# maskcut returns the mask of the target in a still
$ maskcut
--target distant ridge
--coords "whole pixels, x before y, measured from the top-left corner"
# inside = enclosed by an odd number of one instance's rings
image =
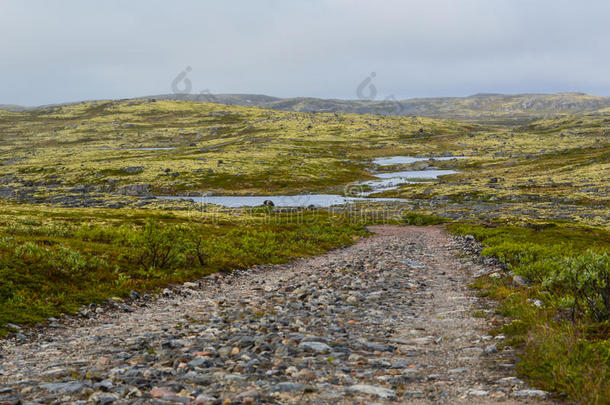
[[[419,116],[437,118],[457,119],[508,118],[527,118],[561,114],[590,113],[610,112],[601,110],[610,109],[610,97],[588,95],[583,93],[568,92],[553,94],[526,94],[510,95],[487,93],[481,93],[466,97],[453,97],[419,98],[393,101],[325,99],[301,97],[289,98],[279,98],[262,95],[243,94],[187,95],[166,94],[151,97],[158,99],[204,101],[232,105],[253,106],[275,110],[305,112],[350,113]]]
[[[359,100],[325,99],[305,97],[281,98],[257,94],[164,94],[145,97],[160,100],[178,100],[258,107],[276,110],[302,112],[347,113],[397,115],[453,119],[496,119],[500,120],[529,119],[560,114],[595,113],[610,113],[610,97],[597,96],[574,92],[552,94],[524,94],[510,95],[490,93],[480,93],[465,97],[452,97],[418,98],[402,100]],[[0,105],[0,109],[17,112],[60,105],[67,105],[76,103],[67,103],[54,105],[35,107],[24,107],[13,105]],[[140,99],[144,97],[133,98]]]

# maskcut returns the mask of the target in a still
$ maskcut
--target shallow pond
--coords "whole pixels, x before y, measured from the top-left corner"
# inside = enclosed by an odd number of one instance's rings
[[[352,202],[363,201],[403,201],[403,199],[397,198],[373,198],[345,197],[340,195],[330,194],[302,194],[291,196],[285,195],[263,196],[211,196],[195,197],[157,196],[157,198],[175,200],[186,199],[202,204],[211,204],[218,205],[230,208],[251,207],[259,206],[263,205],[264,201],[269,200],[273,202],[276,207],[307,207],[311,205],[318,207],[327,208],[332,206],[348,204]]]
[[[420,158],[416,157],[400,156],[395,156],[391,157],[379,158],[373,160],[373,163],[380,166],[385,166],[401,164],[409,164],[418,162],[423,161],[444,161],[456,159],[463,159],[467,158],[466,156],[438,157],[424,157]]]
[[[412,183],[416,180],[433,180],[443,175],[459,173],[453,170],[428,169],[430,170],[414,170],[378,173],[373,174],[380,180],[372,180],[356,183],[349,187],[351,194],[356,194],[361,197],[350,197],[334,194],[303,194],[291,196],[285,195],[263,196],[212,196],[194,197],[172,196],[159,196],[157,198],[177,200],[184,199],[205,204],[212,204],[232,208],[262,206],[265,200],[270,200],[278,207],[306,207],[311,205],[326,208],[337,205],[342,205],[360,201],[393,201],[400,202],[405,200],[400,198],[372,198],[366,196],[379,192],[398,188],[401,184]],[[465,157],[418,158],[403,156],[374,159],[374,163],[381,166],[399,164],[407,164],[422,161],[461,159]],[[358,186],[365,186],[370,191],[357,191]]]

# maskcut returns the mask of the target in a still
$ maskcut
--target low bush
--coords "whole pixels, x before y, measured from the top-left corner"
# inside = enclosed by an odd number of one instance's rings
[[[403,218],[405,224],[410,225],[420,226],[429,225],[435,225],[447,222],[448,220],[445,218],[418,213],[409,212],[404,215]]]
[[[545,286],[558,291],[561,294],[566,294],[572,298],[573,306],[573,317],[577,311],[589,317],[593,320],[599,322],[610,320],[610,259],[607,253],[588,252],[577,256],[564,258],[562,262],[544,281]]]
[[[141,216],[131,211],[112,211],[112,221],[108,223],[109,211],[86,211],[89,216],[84,220],[79,217],[79,210],[71,210],[58,218],[8,220],[0,221],[0,336],[8,331],[2,327],[7,323],[23,324],[40,322],[49,317],[76,311],[82,305],[101,302],[109,297],[128,295],[131,290],[153,290],[169,284],[193,280],[214,272],[248,267],[256,264],[279,263],[298,257],[315,254],[352,243],[357,237],[366,233],[362,225],[352,224],[345,218],[313,215],[301,221],[278,217],[276,223],[268,224],[242,218],[241,222],[205,223],[192,222],[191,218],[150,211]]]
[[[514,320],[493,333],[503,333],[510,338],[509,343],[520,350],[519,372],[540,388],[565,394],[569,398],[581,403],[607,404],[610,397],[610,322],[609,318],[610,298],[610,232],[602,228],[582,227],[571,224],[534,224],[528,227],[504,226],[489,227],[464,223],[448,225],[451,232],[462,235],[471,234],[484,245],[483,254],[497,258],[508,266],[510,270],[529,279],[531,283],[528,289],[514,285],[511,277],[499,278],[484,277],[477,279],[473,286],[480,290],[480,294],[500,300],[499,313]],[[540,301],[543,305],[533,305],[534,300]]]

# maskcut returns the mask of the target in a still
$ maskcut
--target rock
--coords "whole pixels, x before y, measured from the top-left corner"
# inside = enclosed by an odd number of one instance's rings
[[[259,393],[257,389],[249,389],[249,390],[242,392],[234,397],[235,401],[236,400],[242,401],[242,403],[252,403],[259,397]]]
[[[479,397],[484,396],[488,396],[489,394],[489,392],[484,390],[472,389],[468,391],[468,394],[472,396],[477,396]]]
[[[396,349],[392,346],[391,346],[384,344],[370,342],[363,339],[360,339],[358,342],[363,345],[366,349],[373,351],[386,352],[392,352]]]
[[[117,194],[121,195],[130,196],[152,196],[151,188],[151,184],[133,184],[124,186],[117,190]]]
[[[199,394],[195,399],[195,405],[208,405],[215,404],[217,400],[218,399],[214,397],[206,394]]]
[[[512,395],[516,397],[530,397],[543,398],[547,396],[547,392],[540,390],[530,389],[526,389],[528,390],[521,390],[513,392]]]
[[[60,383],[50,383],[42,384],[41,387],[50,392],[62,394],[69,394],[71,395],[79,393],[86,387],[83,383],[76,381]]]
[[[514,275],[513,278],[513,283],[518,286],[524,287],[529,285],[529,279],[528,281],[525,277],[517,275]]]
[[[407,339],[403,338],[396,338],[390,339],[391,342],[400,344],[405,345],[415,345],[417,346],[422,345],[426,345],[434,343],[436,339],[435,338],[434,336],[426,336],[428,337],[414,338]]]
[[[274,207],[275,205],[273,201],[269,200],[265,200],[263,203],[263,206],[270,207]]]
[[[189,366],[195,368],[208,368],[213,366],[214,364],[210,359],[203,357],[197,357],[188,363]]]
[[[483,353],[487,355],[498,352],[497,346],[494,344],[488,346],[484,349]]]
[[[305,385],[299,383],[289,382],[281,382],[271,387],[270,392],[286,392],[301,391],[305,389]]]
[[[158,399],[170,396],[174,396],[176,394],[168,387],[153,387],[150,392],[150,394],[153,398],[157,398]]]
[[[301,342],[298,347],[303,350],[315,352],[320,353],[328,353],[332,350],[331,347],[324,343],[318,342],[306,341],[308,342]]]
[[[138,174],[143,172],[144,171],[144,167],[140,166],[132,166],[128,167],[124,167],[119,170],[122,172],[128,174]]]
[[[199,284],[194,282],[185,282],[183,285],[184,287],[193,289],[197,289],[199,288]]]
[[[112,393],[102,393],[96,392],[89,397],[89,403],[93,403],[99,405],[109,405],[114,403],[118,401],[120,397],[119,396],[118,394]]]
[[[508,377],[502,378],[496,381],[497,384],[508,385],[516,385],[523,384],[523,381],[518,378],[513,376],[514,377]]]
[[[374,395],[384,399],[395,398],[397,394],[394,390],[378,386],[369,385],[365,384],[355,384],[347,388],[346,391],[354,393],[365,394],[370,395]]]
[[[114,386],[114,385],[110,379],[106,379],[94,384],[93,387],[94,389],[98,389],[102,391],[110,391]]]

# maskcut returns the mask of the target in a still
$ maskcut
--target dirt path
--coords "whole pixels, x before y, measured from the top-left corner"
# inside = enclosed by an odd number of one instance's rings
[[[370,228],[376,234],[348,248],[281,266],[269,266],[205,279],[142,305],[107,311],[88,320],[68,320],[48,330],[38,339],[16,342],[10,339],[1,343],[0,404],[16,401],[114,403],[184,403],[215,404],[251,403],[338,404],[405,403],[541,403],[540,392],[530,390],[514,376],[513,355],[511,350],[496,351],[494,344],[500,341],[487,335],[486,320],[472,316],[481,306],[474,294],[467,287],[479,265],[458,257],[459,246],[441,227],[382,227]]]

